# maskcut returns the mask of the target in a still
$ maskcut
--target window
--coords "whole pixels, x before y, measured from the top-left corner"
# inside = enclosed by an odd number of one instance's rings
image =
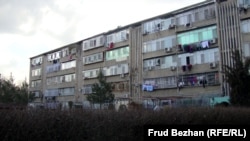
[[[243,45],[243,49],[244,57],[250,57],[250,43],[249,42],[245,42]]]
[[[144,59],[143,65],[143,69],[145,70],[149,70],[149,66],[150,67],[154,69],[158,69],[171,68],[173,66],[177,66],[177,56],[165,56],[167,57],[156,58],[145,60]]]
[[[196,87],[202,86],[215,85],[219,84],[219,73],[217,72],[212,72],[210,73],[203,73],[199,74],[185,75],[179,76],[179,77],[178,81],[177,80],[175,76],[163,77],[161,78],[145,79],[143,82],[144,85],[150,85],[154,87],[154,89],[172,88],[178,87],[177,86],[177,82],[180,82],[182,82],[183,86],[198,86]]]
[[[159,19],[155,19],[157,20],[150,21],[143,24],[143,33],[151,33],[156,32],[160,30],[161,30],[161,20]]]
[[[217,72],[213,72],[209,73],[205,73],[197,74],[187,75],[179,76],[179,78],[178,82],[182,82],[183,86],[202,86],[204,87],[208,85],[215,85],[219,84],[219,73]]]
[[[41,69],[40,68],[38,69],[32,70],[32,76],[41,76]]]
[[[116,41],[114,42],[118,42],[122,41],[127,40],[127,31],[125,30],[123,31],[119,31],[121,32],[116,33]]]
[[[215,62],[219,62],[220,58],[219,53],[219,51],[215,51],[214,54],[214,60]]]
[[[185,24],[189,23],[193,22],[192,17],[192,12],[189,11],[189,12],[184,13],[177,15],[177,25],[187,25]]]
[[[86,64],[94,63],[103,61],[103,53],[101,53],[103,52],[91,55],[84,57],[83,58],[83,63]]]
[[[249,33],[250,31],[250,20],[245,20],[241,22],[241,32],[244,33]]]
[[[145,85],[151,85],[155,88],[154,89],[171,88],[176,87],[177,85],[176,77],[175,76],[171,76],[169,77],[157,78],[149,79],[145,79],[143,83]]]
[[[99,70],[100,69],[94,69],[90,70],[86,70],[82,72],[83,74],[83,79],[88,78],[96,78],[98,76]]]
[[[129,64],[118,64],[120,65],[111,66],[102,68],[103,74],[106,76],[110,76],[115,75],[124,74],[129,72],[128,65]],[[86,70],[82,72],[83,74],[83,79],[88,78],[95,78],[97,77],[99,73],[99,69],[94,69],[90,70]]]
[[[83,50],[86,50],[94,48],[103,46],[104,44],[104,36],[102,35],[88,40],[86,40],[82,42],[82,46]]]
[[[108,44],[114,42],[113,36],[114,36],[112,33],[111,35],[107,35],[107,42]]]
[[[84,41],[82,42],[83,50],[85,50],[89,49],[89,42],[91,41]]]
[[[188,23],[196,22],[208,19],[215,18],[215,10],[214,5],[211,5],[209,6],[198,8],[195,9],[187,12],[176,15],[177,25],[186,25],[184,24]]]
[[[75,74],[69,74],[67,75],[61,76],[61,79],[65,81],[61,81],[63,82],[70,82],[75,81]]]
[[[120,48],[112,50],[106,52],[106,60],[108,61],[109,60],[118,59],[125,58],[129,56],[129,47],[128,46],[126,47]],[[119,55],[120,52],[121,55]]]
[[[41,86],[41,80],[36,80],[31,82],[31,87],[37,87]]]
[[[40,97],[40,92],[38,91],[33,91],[32,94],[35,95],[33,96],[37,98]]]
[[[55,84],[61,83],[63,81],[62,79],[60,79],[60,76],[49,77],[49,78],[47,78],[47,85],[54,85]],[[65,80],[65,79],[64,80]]]
[[[188,55],[186,58],[186,64],[189,65],[190,63],[190,57]]]
[[[205,55],[204,54],[200,54],[201,59],[199,60],[201,60],[201,64],[205,63]]]
[[[149,52],[157,51],[158,50],[162,50],[166,48],[171,48],[175,46],[176,44],[176,40],[175,36],[169,36],[167,37],[166,37],[159,39],[146,42],[143,43],[143,51],[144,53]]]
[[[248,5],[250,5],[250,0],[238,0],[239,6]]]
[[[92,85],[85,85],[84,87],[83,85],[82,94],[91,94],[92,92]]]
[[[49,89],[45,90],[44,96],[46,97],[59,96],[59,89]]]
[[[43,57],[38,57],[31,60],[31,65],[34,66],[41,65],[42,63]]]
[[[60,88],[59,91],[60,96],[65,96],[74,95],[75,93],[75,88],[73,87],[69,87],[71,88]]]
[[[124,41],[128,39],[129,32],[126,28],[125,30],[119,31],[118,32],[107,35],[106,39],[107,43],[107,44],[119,42]]]
[[[47,78],[47,85],[56,85],[61,83],[70,82],[71,82],[75,80],[75,74],[70,74],[66,75],[58,76]]]
[[[211,39],[217,38],[216,26],[211,26],[213,27],[209,27],[201,29],[191,31],[183,33],[178,34],[177,36],[178,40],[178,44],[181,44],[182,45],[195,43],[208,40],[213,40]]]
[[[60,70],[61,70],[61,65],[62,64],[59,63],[55,64],[47,66],[46,71],[47,73],[56,72]]]
[[[74,61],[65,62],[67,63],[62,63],[61,68],[63,70],[72,68],[76,67],[76,60],[72,60]]]
[[[196,52],[191,55],[188,54],[190,53],[186,53],[179,55],[178,54],[178,58],[182,60],[180,65],[187,65],[188,63],[193,64],[198,64],[209,63],[213,62],[218,61],[220,60],[219,55],[219,49],[217,48],[212,48],[214,49],[209,49],[204,51],[200,51]],[[185,58],[185,62],[183,62],[184,56]]]
[[[209,17],[209,10],[207,9],[204,10],[204,15],[207,20]]]
[[[70,49],[70,54],[75,54],[76,52],[76,47],[74,47]]]
[[[68,48],[64,48],[65,49],[62,49],[61,53],[63,58],[64,57],[65,57],[69,55],[69,49]]]
[[[62,56],[62,55],[61,51],[59,51],[49,54],[47,54],[47,60],[50,62],[54,60],[60,59]]]
[[[104,36],[100,36],[99,39],[99,44],[98,45],[102,46],[104,43]]]
[[[175,18],[168,18],[166,19],[162,19],[161,22],[161,30],[167,30],[168,29],[170,25],[174,25],[175,24],[174,19]]]
[[[170,68],[173,66],[179,66],[191,64],[201,64],[214,62],[220,60],[219,55],[219,49],[217,48],[214,48],[205,50],[201,51],[198,51],[191,54],[189,53],[185,53],[177,55],[161,57],[162,58],[156,58],[148,59],[143,61],[143,70],[145,71],[149,70],[149,66],[150,67],[154,69],[161,69]],[[178,60],[178,65],[177,63]]]

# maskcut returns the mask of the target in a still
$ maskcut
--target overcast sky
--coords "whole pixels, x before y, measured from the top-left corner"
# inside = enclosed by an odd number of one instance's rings
[[[205,0],[0,0],[0,33],[1,45],[0,74],[8,79],[12,73],[15,83],[19,84],[26,79],[29,80],[29,58],[43,53],[83,39],[115,28],[118,26],[123,26],[146,19],[159,15],[203,1]]]

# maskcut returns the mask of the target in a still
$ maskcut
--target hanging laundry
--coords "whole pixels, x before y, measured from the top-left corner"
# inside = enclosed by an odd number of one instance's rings
[[[204,78],[202,81],[203,88],[205,88],[205,84],[207,84],[207,82]]]
[[[53,60],[53,64],[56,64],[58,60]]]
[[[150,92],[153,91],[153,89],[154,89],[152,85],[149,85],[146,87],[148,89],[146,90]]]
[[[201,43],[201,47],[204,48],[209,48],[209,41],[202,41]]]
[[[154,90],[154,86],[149,84],[143,84],[142,86],[142,90],[145,91],[146,91],[150,92]]]
[[[145,91],[147,90],[147,85],[143,84],[142,86],[142,90]]]
[[[193,80],[195,84],[198,82],[197,77],[193,77]]]
[[[111,49],[114,47],[114,43],[112,41],[109,46],[110,50]]]
[[[184,82],[182,81],[178,83],[178,87],[180,88],[184,86]]]
[[[184,50],[182,49],[182,45],[180,43],[178,46],[179,51],[180,51]]]
[[[69,56],[69,60],[71,60],[73,58],[73,54],[70,54]]]
[[[183,65],[182,68],[183,71],[186,71],[186,65]]]
[[[190,52],[191,48],[191,46],[189,44],[187,47],[187,52]]]
[[[189,52],[189,46],[187,45],[183,45],[184,50],[185,52]]]
[[[156,66],[160,66],[160,59],[157,59],[157,61]]]
[[[189,53],[192,53],[193,51],[193,46],[191,44],[189,47]]]

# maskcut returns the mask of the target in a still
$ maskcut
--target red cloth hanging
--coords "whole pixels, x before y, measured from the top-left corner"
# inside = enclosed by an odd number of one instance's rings
[[[111,49],[114,47],[114,43],[112,41],[109,46],[110,50]]]

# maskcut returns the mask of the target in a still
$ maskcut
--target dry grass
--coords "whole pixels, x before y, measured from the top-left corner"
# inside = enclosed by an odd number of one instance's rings
[[[250,108],[221,108],[183,108],[165,109],[159,112],[140,110],[133,110],[118,112],[109,110],[97,111],[78,110],[70,111],[60,111],[34,110],[30,111],[26,110],[0,110],[0,137],[2,141],[17,140],[22,140],[49,141],[53,140],[57,141],[78,141],[85,140],[92,141],[97,141],[134,140],[138,141],[143,140],[143,125],[205,125],[217,124],[215,125],[224,124],[250,124]]]

